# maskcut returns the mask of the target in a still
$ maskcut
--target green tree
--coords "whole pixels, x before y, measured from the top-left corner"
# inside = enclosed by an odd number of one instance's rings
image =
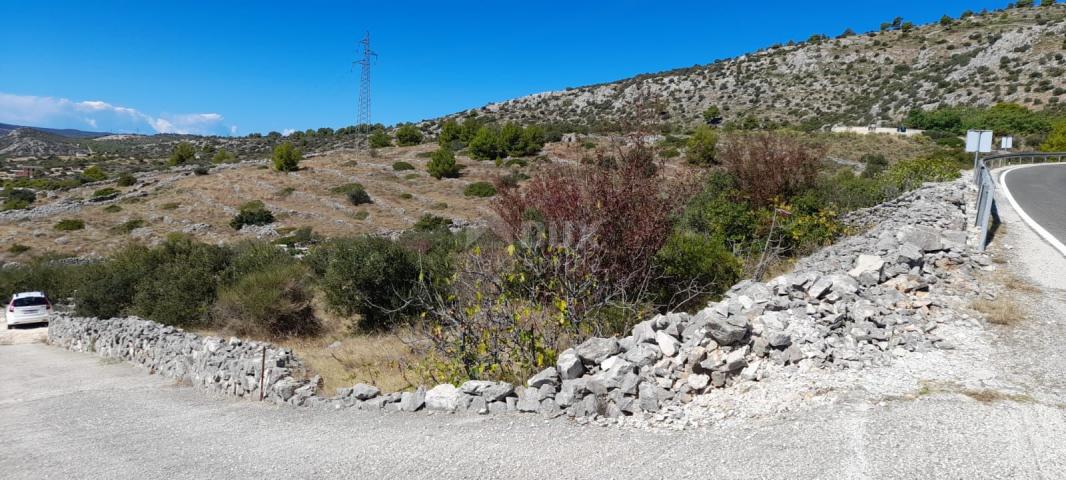
[[[427,165],[427,170],[430,175],[437,179],[446,178],[455,178],[459,176],[460,169],[456,163],[454,153],[448,148],[443,147],[438,149],[431,154],[431,158]]]
[[[709,166],[717,163],[716,156],[716,150],[718,139],[718,135],[715,130],[705,125],[700,125],[696,129],[691,137],[687,141],[686,159],[690,164],[704,166]]]
[[[371,148],[383,148],[387,147],[392,146],[391,140],[388,134],[382,130],[375,130],[369,137],[369,143]]]
[[[1054,124],[1046,140],[1041,146],[1041,151],[1056,152],[1061,152],[1066,151],[1066,119],[1062,119]]]
[[[168,164],[174,166],[183,165],[195,159],[196,154],[196,150],[194,146],[187,142],[181,142],[173,148]]]
[[[546,135],[544,129],[538,125],[531,125],[522,130],[519,152],[512,154],[516,156],[530,156],[538,154],[544,146]]]
[[[476,135],[485,122],[476,117],[468,117],[462,123],[460,135],[460,140],[464,143],[469,143]]]
[[[95,182],[102,181],[107,179],[107,175],[102,168],[96,165],[92,165],[83,170],[80,176],[83,180],[87,182]]]
[[[707,124],[711,124],[721,120],[722,117],[720,109],[717,105],[711,105],[705,110],[702,115],[704,119]]]
[[[448,119],[442,124],[440,132],[438,136],[438,144],[442,147],[454,148],[459,141],[461,143],[462,129],[458,123],[453,119]]]
[[[302,160],[302,154],[300,150],[293,146],[292,142],[284,142],[274,148],[272,159],[273,159],[273,165],[275,170],[285,172],[289,172],[298,170],[300,161]]]
[[[521,147],[522,127],[517,124],[512,122],[508,122],[499,130],[498,139],[499,150],[496,154],[502,157],[507,155],[516,156],[522,155],[523,150]]]
[[[939,19],[939,24],[943,26],[949,26],[953,23],[953,19],[949,16],[948,15],[944,15]]]
[[[505,154],[501,151],[499,130],[486,125],[480,128],[477,133],[469,143],[468,148],[472,157],[479,160],[494,160],[503,156]]]
[[[423,136],[420,130],[413,125],[408,124],[402,126],[397,129],[396,134],[397,144],[400,146],[411,146],[420,144],[422,142]]]

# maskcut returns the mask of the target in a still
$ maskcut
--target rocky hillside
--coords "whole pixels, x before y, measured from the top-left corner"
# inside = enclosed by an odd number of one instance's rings
[[[760,121],[805,123],[813,128],[835,123],[864,125],[877,122],[898,123],[911,109],[960,104],[983,107],[998,102],[1015,102],[1037,109],[1066,102],[1066,4],[1052,6],[1014,9],[978,14],[917,27],[903,22],[884,31],[831,37],[817,35],[800,44],[772,46],[756,52],[705,65],[634,77],[615,82],[537,94],[488,105],[475,111],[502,119],[530,122],[559,121],[585,125],[610,124],[626,119],[644,99],[653,98],[662,121],[685,123],[699,121],[708,106],[719,105],[727,122],[751,116]]]

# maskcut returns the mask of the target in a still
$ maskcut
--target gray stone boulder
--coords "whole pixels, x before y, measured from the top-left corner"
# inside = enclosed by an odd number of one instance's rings
[[[732,316],[723,318],[713,317],[708,321],[707,326],[708,333],[719,345],[733,345],[742,341],[749,331],[749,325],[747,321],[739,316]]]
[[[426,408],[430,410],[453,412],[459,407],[460,392],[454,385],[448,384],[440,384],[426,392],[425,399]]]
[[[360,383],[353,386],[351,390],[351,396],[359,400],[368,400],[377,396],[382,392],[376,387],[364,383]]]
[[[426,392],[425,388],[420,386],[414,392],[403,392],[400,401],[400,410],[406,412],[413,412],[417,411],[425,406]]]
[[[620,351],[620,347],[618,341],[614,338],[609,338],[591,337],[576,348],[576,353],[579,358],[586,363],[597,365]]]
[[[860,254],[856,260],[854,268],[848,272],[849,275],[857,279],[861,279],[864,274],[874,274],[879,277],[884,266],[885,262],[880,256],[874,255]]]
[[[655,335],[655,341],[663,355],[668,357],[672,357],[678,353],[680,342],[673,336],[668,334],[664,331],[658,331]]]
[[[527,386],[533,388],[539,388],[545,385],[558,386],[559,382],[559,375],[555,367],[548,367],[527,380]]]
[[[581,376],[585,373],[585,369],[578,355],[574,349],[569,349],[562,352],[557,358],[556,367],[557,373],[561,380],[565,380],[577,378]]]
[[[897,238],[901,243],[915,245],[925,252],[941,251],[944,247],[938,230],[929,227],[921,226],[903,226],[897,234]]]

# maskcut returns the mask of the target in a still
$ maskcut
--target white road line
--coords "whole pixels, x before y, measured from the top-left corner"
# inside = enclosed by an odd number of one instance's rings
[[[1014,209],[1028,226],[1064,256],[1066,256],[1066,246],[1053,235],[1042,227],[1025,212],[1011,194],[1006,182],[1007,175],[1011,172],[1017,169],[1043,165],[1045,164],[1033,164],[1010,167],[1004,170],[1000,174],[1000,184],[1003,192]]]

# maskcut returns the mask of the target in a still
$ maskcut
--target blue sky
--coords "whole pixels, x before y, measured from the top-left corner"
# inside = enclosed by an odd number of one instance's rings
[[[358,39],[369,29],[379,58],[374,71],[373,120],[387,124],[425,119],[526,94],[618,79],[642,73],[707,63],[791,39],[802,40],[814,33],[835,35],[849,27],[862,33],[897,15],[918,23],[934,21],[945,13],[957,17],[963,10],[1004,7],[1003,1],[959,0],[697,2],[641,1],[591,2],[388,2],[314,2],[24,1],[0,0],[0,94],[0,122],[50,127],[148,133],[163,131],[218,134],[234,134],[353,125],[359,72],[351,66],[358,56]]]

